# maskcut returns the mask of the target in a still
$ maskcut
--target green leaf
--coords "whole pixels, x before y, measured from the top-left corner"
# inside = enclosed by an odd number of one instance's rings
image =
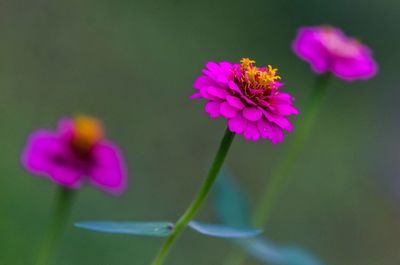
[[[75,224],[75,226],[81,228],[101,232],[107,233],[126,234],[146,236],[161,237],[165,237],[171,234],[174,226],[172,223],[168,222],[124,222],[102,221],[93,221],[91,222],[80,222]]]
[[[234,227],[215,224],[211,224],[194,221],[189,222],[189,227],[198,232],[202,234],[214,237],[229,238],[245,238],[254,237],[262,233],[262,229],[240,228]]]
[[[241,227],[247,227],[251,226],[250,217],[250,212],[247,198],[241,190],[239,186],[229,174],[224,170],[223,170],[220,175],[214,188],[215,206],[218,218],[225,224],[230,226]]]

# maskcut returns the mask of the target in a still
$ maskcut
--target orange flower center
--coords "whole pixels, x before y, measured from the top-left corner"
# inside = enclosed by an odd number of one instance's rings
[[[74,134],[72,140],[72,144],[75,149],[81,153],[85,154],[89,152],[94,145],[103,138],[103,129],[101,124],[98,120],[91,117],[85,116],[79,116],[74,119]]]

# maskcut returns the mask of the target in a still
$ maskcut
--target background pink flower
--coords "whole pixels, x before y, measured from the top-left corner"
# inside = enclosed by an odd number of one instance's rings
[[[279,90],[283,85],[280,81],[280,77],[275,69],[270,66],[263,68],[258,68],[253,64],[256,62],[247,58],[243,58],[240,64],[234,64],[227,62],[222,62],[218,63],[212,62],[207,63],[202,76],[198,77],[193,86],[198,90],[191,98],[205,98],[207,102],[204,110],[213,118],[221,116],[225,117],[228,121],[228,126],[231,131],[238,134],[243,134],[245,139],[256,141],[261,138],[265,139],[269,138],[273,144],[278,143],[282,141],[284,137],[283,130],[292,131],[292,125],[286,116],[294,114],[298,114],[298,110],[292,105],[293,97],[290,95]]]
[[[373,77],[376,73],[378,67],[370,52],[369,48],[353,38],[348,37],[339,29],[327,26],[319,26],[315,27],[304,27],[300,28],[292,46],[295,53],[301,58],[310,63],[313,70],[318,73],[331,72],[338,77],[346,80],[367,79]]]
[[[83,183],[88,182],[102,189],[115,194],[119,194],[123,192],[126,187],[126,174],[122,157],[117,147],[113,144],[103,139],[103,131],[100,123],[96,120],[92,118],[82,116],[75,119],[65,118],[60,120],[57,132],[41,129],[34,132],[29,136],[25,149],[22,156],[22,164],[29,171],[35,174],[47,176],[56,183],[71,188],[79,188]]]

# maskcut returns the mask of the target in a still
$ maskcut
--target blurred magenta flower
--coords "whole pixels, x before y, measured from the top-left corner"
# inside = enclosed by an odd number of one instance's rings
[[[284,139],[283,130],[292,131],[292,125],[286,116],[294,114],[298,114],[298,110],[291,104],[294,98],[290,95],[279,90],[283,85],[279,80],[282,78],[278,75],[277,70],[270,66],[261,68],[254,66],[255,61],[247,58],[243,58],[240,64],[234,64],[227,62],[208,62],[203,70],[204,75],[198,77],[193,86],[198,90],[191,98],[203,98],[207,99],[205,110],[213,119],[223,115],[228,121],[228,127],[231,132],[244,135],[245,139],[256,141],[261,138],[266,139],[270,139],[273,144],[281,142]]]
[[[126,172],[124,166],[122,155],[117,147],[103,138],[103,130],[100,122],[93,118],[85,116],[80,116],[74,119],[64,118],[60,120],[57,133],[44,129],[40,129],[32,133],[29,137],[24,151],[22,157],[22,163],[27,170],[35,174],[48,176],[51,180],[60,185],[73,189],[78,188],[85,182],[90,182],[91,184],[114,194],[119,194],[123,192],[126,186]]]
[[[293,43],[292,47],[295,53],[300,57],[311,64],[313,70],[318,73],[331,72],[338,77],[346,80],[367,79],[371,78],[376,74],[378,66],[372,56],[369,48],[353,38],[349,38],[340,29],[328,26],[318,26],[314,27],[301,27]]]

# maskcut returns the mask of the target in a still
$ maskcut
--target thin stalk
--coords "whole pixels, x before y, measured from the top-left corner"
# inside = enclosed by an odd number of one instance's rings
[[[315,87],[314,86],[310,100],[294,135],[293,143],[289,147],[286,154],[278,164],[270,178],[269,182],[260,199],[253,216],[253,222],[255,226],[260,227],[265,226],[271,215],[272,210],[279,195],[284,189],[292,175],[292,170],[301,153],[316,120],[326,94],[328,85],[330,78],[330,74],[326,74],[318,76]],[[244,264],[246,258],[241,252],[232,252],[228,257],[224,264],[229,265],[240,265]]]
[[[152,265],[162,265],[176,239],[181,234],[183,230],[195,215],[203,203],[215,181],[218,175],[223,164],[232,142],[235,134],[226,129],[226,131],[220,145],[213,162],[209,170],[208,175],[206,179],[200,189],[198,193],[190,205],[184,213],[179,219],[176,223],[172,232],[163,245],[155,258],[152,263]]]
[[[59,186],[57,191],[55,204],[53,212],[51,221],[47,229],[46,235],[40,249],[39,254],[35,265],[48,265],[55,250],[59,240],[62,236],[69,213],[72,206],[74,192],[67,188]]]
[[[291,175],[292,170],[301,153],[310,133],[318,114],[327,90],[327,85],[330,78],[330,74],[325,74],[318,77],[310,99],[309,103],[301,121],[298,126],[297,131],[294,135],[293,143],[290,146],[286,154],[277,166],[269,181],[269,183],[263,193],[259,203],[254,213],[253,221],[256,226],[264,226],[270,217],[271,212],[277,198],[285,187]]]

